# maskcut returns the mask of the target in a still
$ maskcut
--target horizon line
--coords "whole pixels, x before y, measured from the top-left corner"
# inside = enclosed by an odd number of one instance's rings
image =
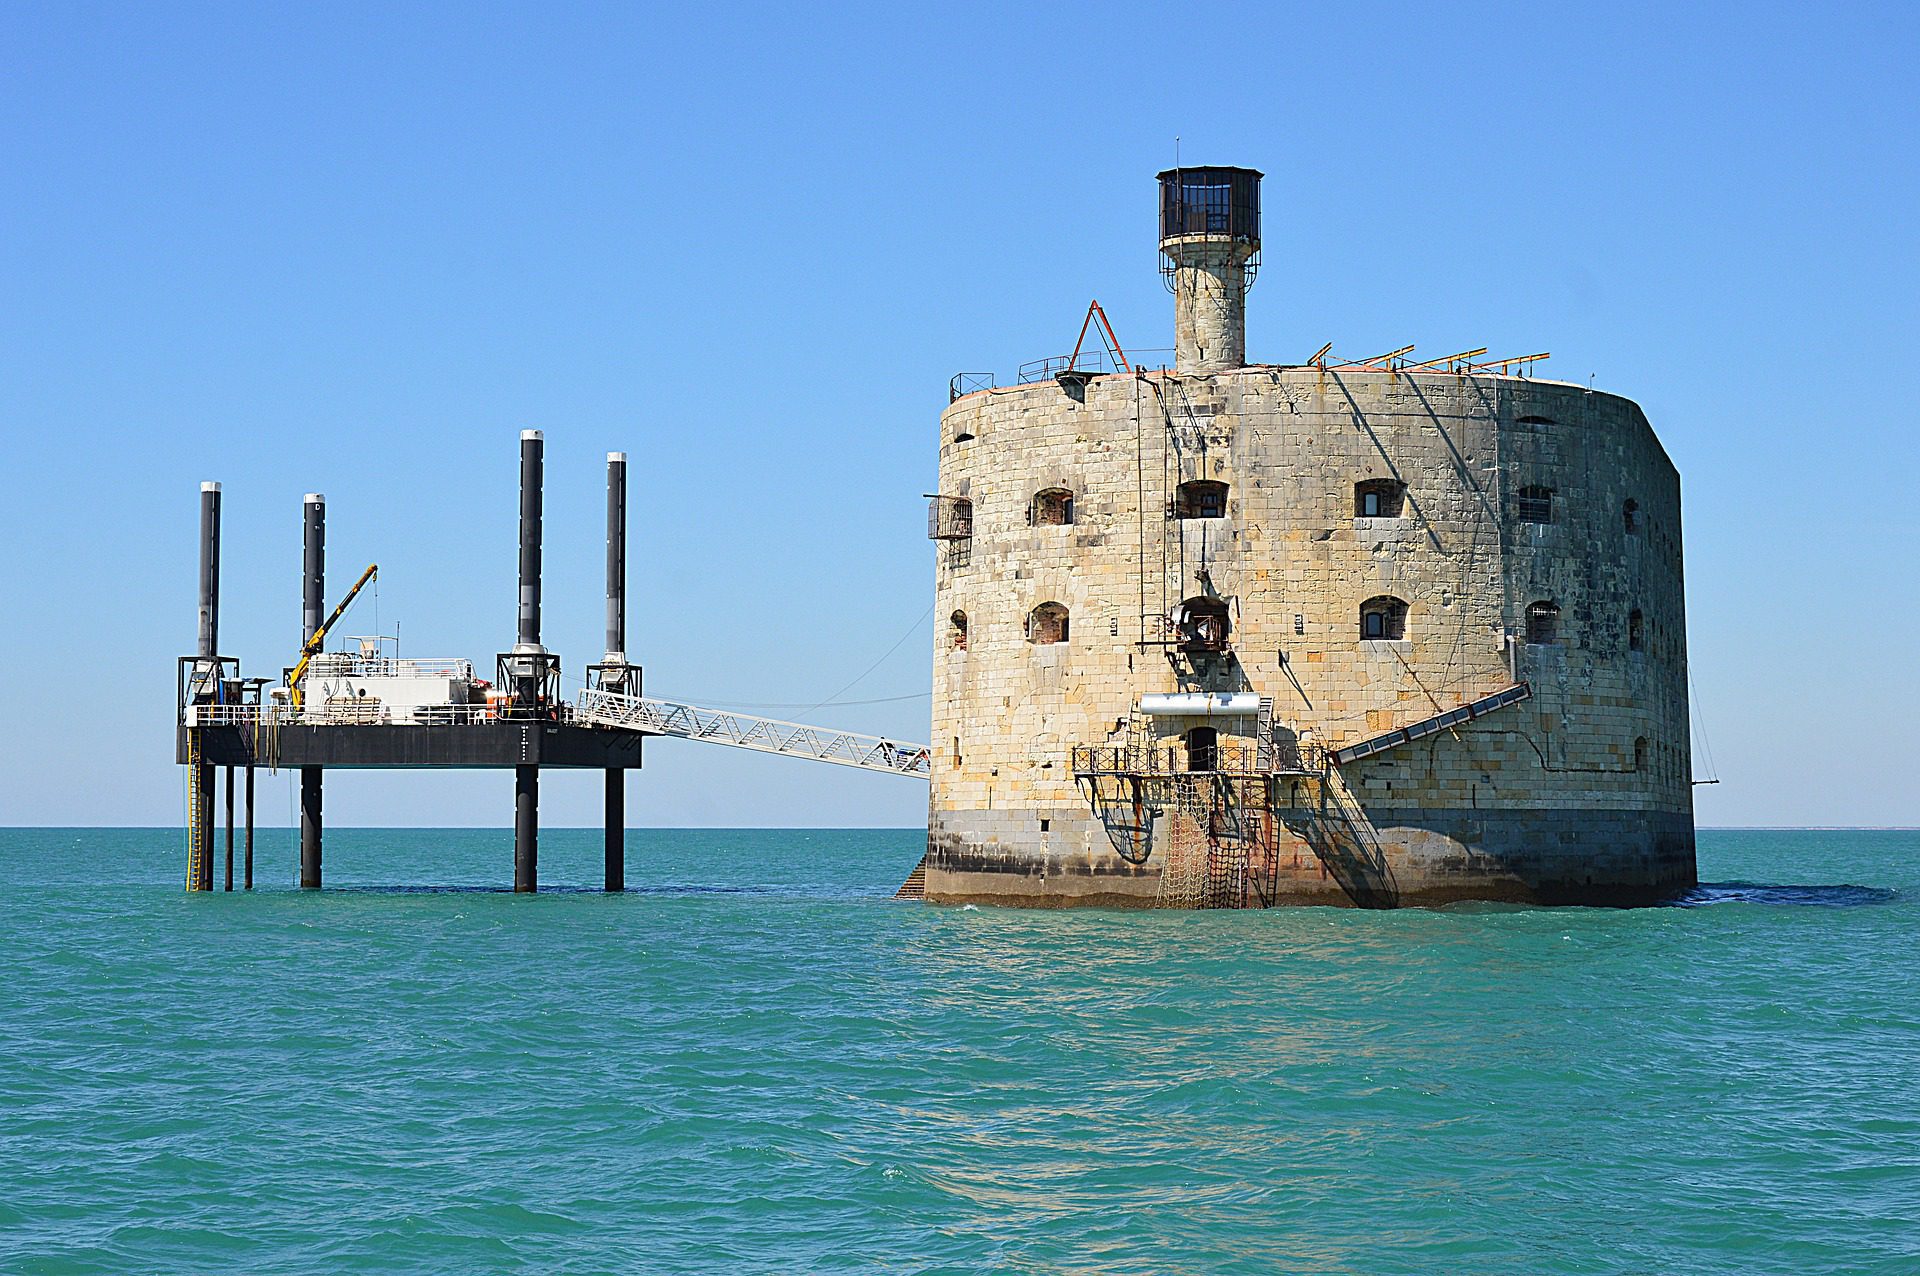
[[[627,831],[768,831],[817,832],[874,831],[925,832],[925,826],[861,825],[804,826],[788,825],[625,825]],[[1698,832],[1920,832],[1920,825],[1821,825],[1695,825]],[[21,824],[0,822],[0,830],[102,830],[181,831],[182,825],[120,824]],[[328,830],[498,831],[510,834],[513,829],[495,824],[447,825],[338,824],[329,822]],[[603,824],[583,825],[542,824],[542,831],[603,831]],[[297,832],[297,826],[284,824],[254,824],[255,835],[270,831]]]

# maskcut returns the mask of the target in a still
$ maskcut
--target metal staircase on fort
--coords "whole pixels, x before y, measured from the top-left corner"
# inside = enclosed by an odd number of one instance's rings
[[[1165,908],[1234,908],[1264,905],[1275,890],[1277,821],[1294,831],[1358,903],[1390,901],[1394,892],[1390,862],[1367,813],[1349,789],[1339,769],[1530,699],[1529,685],[1519,682],[1495,693],[1336,750],[1327,751],[1304,745],[1274,726],[1270,701],[1261,701],[1257,742],[1214,746],[1200,762],[1171,742],[1078,746],[1071,751],[1074,777],[1083,785],[1116,850],[1131,863],[1146,864],[1152,852],[1155,819],[1165,817],[1165,842],[1156,903]],[[1305,785],[1306,806],[1278,800],[1279,784]]]

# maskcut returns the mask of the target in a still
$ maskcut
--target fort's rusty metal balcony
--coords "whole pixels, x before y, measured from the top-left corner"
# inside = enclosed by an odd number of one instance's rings
[[[1326,753],[1318,747],[1287,740],[1276,740],[1266,745],[1234,743],[1216,744],[1197,753],[1191,747],[1177,743],[1146,745],[1078,745],[1071,747],[1071,767],[1076,778],[1119,777],[1154,777],[1219,774],[1234,778],[1256,778],[1272,776],[1320,776],[1326,771]]]

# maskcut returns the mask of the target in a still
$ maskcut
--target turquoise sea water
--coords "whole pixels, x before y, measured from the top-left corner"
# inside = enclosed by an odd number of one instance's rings
[[[1167,914],[929,909],[886,899],[920,854],[921,832],[648,831],[630,835],[630,895],[558,888],[529,899],[491,889],[511,877],[510,836],[496,831],[332,831],[325,894],[295,892],[286,831],[263,833],[254,895],[185,896],[177,831],[1,830],[0,1270],[25,1272],[938,1271],[1103,1272],[1909,1272],[1920,1270],[1920,833],[1702,832],[1700,906],[1630,911],[1494,909]],[[598,833],[546,830],[542,880],[576,888],[598,879]]]

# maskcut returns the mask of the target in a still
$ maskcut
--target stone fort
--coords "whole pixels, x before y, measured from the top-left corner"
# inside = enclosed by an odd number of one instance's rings
[[[1260,261],[1260,173],[1242,168],[1181,168],[1159,174],[1160,259],[1177,307],[1173,365],[1149,371],[1108,341],[1095,356],[1048,361],[1015,386],[957,384],[940,422],[939,480],[928,518],[937,549],[931,788],[924,890],[929,902],[1213,908],[1318,903],[1387,906],[1472,899],[1630,905],[1674,896],[1695,884],[1679,477],[1641,410],[1627,398],[1531,376],[1530,360],[1336,358],[1325,348],[1304,364],[1248,364],[1244,302]]]

